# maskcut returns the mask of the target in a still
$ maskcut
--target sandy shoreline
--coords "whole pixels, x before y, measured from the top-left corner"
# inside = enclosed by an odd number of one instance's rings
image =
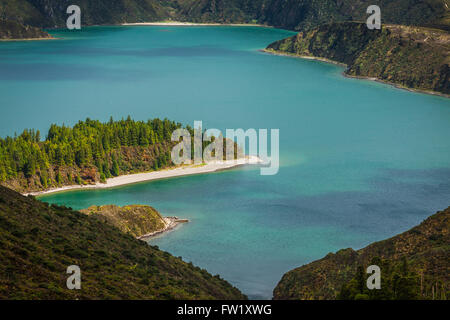
[[[189,165],[166,170],[124,175],[108,179],[107,179],[106,183],[98,183],[91,185],[87,185],[83,186],[79,185],[73,185],[50,189],[45,191],[33,192],[23,194],[26,196],[30,195],[37,196],[59,192],[75,190],[101,189],[110,188],[137,183],[142,182],[170,178],[191,175],[210,173],[245,165],[252,165],[260,164],[261,160],[255,156],[251,156],[242,159],[214,162],[202,165]]]
[[[203,23],[183,22],[173,21],[170,21],[166,22],[149,22],[127,23],[120,24],[123,26],[245,26],[266,27],[270,27],[270,26],[258,24],[239,24],[233,23],[235,24],[213,23]]]
[[[0,39],[0,42],[12,42],[29,41],[38,41],[53,40],[57,40],[58,38],[53,37],[50,37],[46,38],[31,38],[15,39],[17,38],[9,39]]]

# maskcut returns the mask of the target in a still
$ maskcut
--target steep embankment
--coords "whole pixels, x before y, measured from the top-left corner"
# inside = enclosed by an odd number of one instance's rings
[[[0,17],[6,19],[15,20],[25,24],[41,27],[53,28],[54,27],[65,27],[68,14],[65,12],[70,5],[75,4],[79,6],[81,10],[82,25],[107,24],[116,24],[133,21],[153,21],[162,19],[168,15],[167,9],[163,7],[160,0],[118,0],[114,1],[106,0],[80,0],[75,2],[68,0],[0,0]]]
[[[103,206],[93,206],[86,209],[80,210],[80,212],[99,218],[99,219],[116,227],[125,233],[129,233],[137,238],[143,238],[151,235],[160,233],[176,226],[177,221],[186,221],[184,220],[179,220],[175,217],[167,218],[162,217],[160,213],[152,207],[143,205],[128,205],[123,207],[119,207],[114,205],[105,205]]]
[[[148,0],[120,0],[112,2],[107,0],[81,0],[77,2],[82,11],[82,25],[103,24],[114,24],[128,22],[161,21],[167,19],[198,22],[241,23],[257,23],[295,30],[301,30],[336,21],[364,21],[367,17],[366,10],[369,5],[378,5],[382,8],[383,22],[388,23],[439,27],[448,29],[450,23],[449,8],[449,0],[351,0],[347,1],[331,0],[172,0],[168,1]],[[66,9],[72,3],[67,0],[0,0],[0,17],[39,27],[64,27],[67,16]]]
[[[366,11],[369,5],[378,5],[382,8],[383,22],[387,23],[411,25],[430,26],[449,29],[449,8],[450,4],[448,0],[424,0],[420,1],[412,0],[353,0],[347,1],[327,0],[205,0],[174,0],[167,3],[173,7],[177,18],[184,21],[235,23],[259,23],[292,30],[302,30],[315,27],[321,24],[336,21],[365,21],[367,17]]]
[[[68,0],[0,0],[0,18],[18,23],[23,29],[27,30],[27,34],[18,31],[18,27],[9,23],[0,25],[0,40],[2,33],[10,36],[3,39],[12,39],[17,40],[31,38],[42,38],[28,36],[29,33],[38,34],[36,30],[28,26],[46,28],[65,27],[68,16],[66,12],[68,6],[75,4],[79,6],[81,10],[82,25],[120,24],[126,22],[157,21],[165,19],[171,16],[171,11],[169,7],[164,7],[159,0],[118,0],[114,1],[104,0],[80,0],[75,3]]]
[[[374,78],[403,87],[426,91],[432,91],[450,95],[450,35],[446,32],[434,29],[389,25],[383,26],[383,30],[369,30],[365,24],[347,22],[324,25],[310,31],[301,32],[297,35],[274,43],[268,46],[267,52],[290,54],[299,56],[324,58],[349,65],[346,75],[358,77]]]
[[[374,243],[360,250],[347,249],[339,251],[335,254],[330,253],[322,259],[293,270],[284,275],[274,291],[274,299],[359,299],[433,299],[446,299],[450,288],[449,284],[450,276],[450,237],[449,233],[450,223],[450,207],[444,211],[436,213],[417,226],[406,232],[389,239]],[[365,268],[373,263],[381,268],[381,290],[367,291]]]
[[[29,197],[25,197],[9,189],[0,186],[0,299],[241,299],[246,298],[240,292],[218,276],[212,276],[206,271],[187,263],[120,231],[119,229],[103,222],[98,217],[86,215],[64,207],[52,206]],[[81,269],[82,290],[68,290],[66,286],[67,275],[66,270],[69,265],[78,265]]]
[[[26,39],[50,39],[51,37],[47,32],[43,31],[36,27],[26,26],[14,21],[0,20],[0,40]]]

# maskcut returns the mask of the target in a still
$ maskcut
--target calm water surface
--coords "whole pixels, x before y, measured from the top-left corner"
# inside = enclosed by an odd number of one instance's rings
[[[329,252],[348,247],[358,248],[408,229],[434,212],[450,205],[450,99],[412,93],[378,83],[343,78],[341,67],[293,58],[268,55],[258,51],[271,42],[292,35],[289,31],[252,27],[94,27],[84,29],[81,33],[55,32],[63,40],[32,42],[0,43],[0,136],[6,136],[30,127],[46,132],[51,122],[70,125],[87,117],[103,120],[131,116],[136,119],[162,117],[192,125],[194,120],[203,120],[204,127],[229,128],[280,128],[281,168],[278,175],[262,177],[256,168],[241,168],[225,172],[144,183],[107,190],[79,191],[46,196],[42,200],[66,205],[78,209],[100,204],[150,204],[166,215],[191,219],[190,223],[151,242],[170,252],[225,278],[252,298],[271,298],[273,289],[284,272],[323,256]]]

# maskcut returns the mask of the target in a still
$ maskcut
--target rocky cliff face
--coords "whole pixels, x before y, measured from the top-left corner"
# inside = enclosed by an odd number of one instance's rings
[[[156,0],[119,0],[115,1],[103,0],[81,0],[76,3],[81,9],[82,25],[105,24],[117,24],[125,22],[153,21],[163,19],[169,15],[168,10],[162,6],[160,1]],[[17,0],[12,3],[5,0],[0,0],[0,17],[39,27],[45,27],[49,28],[58,27],[64,27],[68,16],[66,12],[68,6],[74,4],[71,0]]]
[[[293,270],[285,274],[274,290],[274,299],[284,300],[291,299],[320,299],[353,298],[358,295],[370,298],[393,299],[397,298],[436,299],[446,299],[450,288],[450,276],[448,272],[450,260],[450,233],[450,208],[449,208],[428,218],[421,224],[406,232],[386,240],[374,243],[360,250],[346,249],[333,254],[331,253],[322,259]],[[357,289],[353,289],[353,281],[358,288],[358,269],[363,270],[372,263],[380,266],[382,283],[381,290],[376,290],[370,293],[359,293]],[[365,287],[365,278],[361,285]],[[352,296],[351,290],[355,290]]]
[[[450,36],[447,32],[434,29],[393,25],[385,25],[382,30],[369,30],[365,24],[348,22],[323,25],[313,30],[301,32],[297,35],[274,43],[268,46],[267,50],[271,52],[323,58],[347,64],[349,69],[345,72],[350,76],[374,78],[408,88],[450,94],[449,74],[450,56]]]

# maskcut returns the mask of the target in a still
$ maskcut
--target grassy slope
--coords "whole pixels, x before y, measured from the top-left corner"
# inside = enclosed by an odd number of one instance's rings
[[[406,232],[386,240],[374,243],[360,250],[347,249],[339,251],[335,254],[330,253],[324,258],[290,271],[283,276],[274,291],[274,298],[283,300],[288,299],[335,299],[342,286],[353,279],[359,265],[367,267],[376,257],[388,261],[391,269],[397,268],[405,258],[411,272],[416,275],[416,287],[420,292],[420,279],[419,275],[423,274],[423,293],[416,292],[419,298],[432,298],[432,287],[438,283],[444,286],[443,292],[448,292],[450,288],[450,275],[448,271],[450,266],[450,237],[449,233],[450,221],[450,207],[444,211],[436,213],[417,226]],[[382,276],[393,272],[380,266]],[[382,284],[382,290],[390,289]]]
[[[21,39],[42,39],[51,38],[51,36],[46,32],[39,29],[39,28],[28,26],[23,25],[15,21],[0,20],[0,40]]]
[[[102,24],[115,24],[132,21],[150,21],[159,20],[168,14],[166,9],[162,6],[158,0],[117,0],[113,2],[106,0],[79,0],[76,3],[81,9],[83,25]],[[4,18],[14,20],[20,21],[24,23],[40,27],[64,27],[68,16],[66,12],[67,7],[75,3],[67,0],[0,0],[0,12]]]
[[[306,30],[316,27],[321,24],[339,21],[365,21],[367,17],[366,10],[369,5],[377,4],[381,7],[383,23],[388,23],[434,27],[450,30],[450,0],[375,0],[347,0],[343,1],[333,0],[169,0],[165,1],[153,0],[118,0],[113,2],[106,0],[81,0],[76,3],[82,8],[82,25],[117,24],[128,22],[160,21],[167,19],[198,22],[241,23],[259,23],[292,30]],[[67,18],[66,9],[72,3],[68,0],[0,0],[0,19],[5,19],[17,21],[22,24],[48,28],[57,27],[64,27]]]
[[[139,205],[131,205],[120,207],[113,205],[106,205],[102,206],[93,206],[80,211],[91,216],[95,216],[100,219],[118,228],[123,232],[132,234],[135,237],[139,237],[162,229],[166,226],[163,218],[157,210],[149,206]]]
[[[320,57],[347,64],[349,67],[346,73],[352,76],[371,77],[410,88],[450,94],[450,57],[450,35],[443,31],[433,29],[392,25],[383,26],[383,30],[369,30],[365,24],[347,22],[324,25],[307,32],[301,32],[296,36],[278,41],[268,46],[269,51],[305,56]]]
[[[430,26],[448,28],[449,24],[449,11],[445,4],[446,3],[450,6],[449,0],[424,0],[420,1],[412,0],[347,0],[343,1],[331,0],[173,0],[167,2],[176,9],[178,19],[201,22],[256,22],[293,30],[298,30],[315,27],[321,24],[336,21],[365,21],[367,17],[366,10],[369,5],[379,5],[382,10],[383,22],[397,24]]]
[[[104,24],[171,19],[201,22],[241,23],[256,22],[289,29],[297,30],[314,27],[320,24],[348,20],[364,21],[367,17],[366,10],[369,5],[376,4],[382,8],[383,22],[387,23],[428,26],[435,26],[447,28],[450,24],[449,17],[449,10],[444,4],[450,5],[450,0],[347,0],[343,1],[333,0],[169,0],[165,1],[151,0],[118,0],[112,3],[106,0],[81,0],[76,3],[82,8],[83,25],[96,24]],[[18,20],[27,24],[44,27],[64,26],[66,17],[65,9],[71,4],[68,0],[0,0],[0,17]]]
[[[42,26],[42,22],[46,20],[45,16],[32,4],[26,0],[0,0],[0,19],[11,20],[16,21],[20,23],[39,27]]]
[[[246,298],[237,289],[218,277],[213,277],[206,271],[187,263],[120,231],[116,228],[97,219],[64,207],[51,206],[0,186],[0,299],[230,299],[241,299]],[[82,274],[82,290],[72,290],[66,288],[66,267],[74,264],[80,266]]]

